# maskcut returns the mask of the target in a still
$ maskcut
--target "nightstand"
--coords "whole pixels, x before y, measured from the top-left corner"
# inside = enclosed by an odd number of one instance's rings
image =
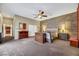
[[[58,38],[62,40],[66,40],[65,41],[69,40],[69,34],[67,33],[58,33]]]

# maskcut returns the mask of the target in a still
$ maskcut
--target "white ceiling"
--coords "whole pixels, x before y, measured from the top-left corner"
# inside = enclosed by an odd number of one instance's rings
[[[76,11],[77,7],[77,3],[4,3],[0,4],[0,9],[3,15],[10,15],[11,16],[18,15],[30,18],[36,20],[43,20],[51,18],[65,14],[71,13]],[[39,10],[43,10],[46,12],[44,13],[48,15],[48,17],[46,18],[41,19],[35,18],[34,17],[34,13],[35,15],[38,11]]]

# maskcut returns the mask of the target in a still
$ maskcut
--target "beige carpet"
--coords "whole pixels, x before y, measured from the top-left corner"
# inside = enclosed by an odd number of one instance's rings
[[[70,46],[68,41],[59,40],[55,40],[52,44],[47,43],[43,44],[41,44],[35,41],[34,38],[26,38],[28,39],[15,40],[11,41],[1,44],[0,45],[0,55],[3,56],[71,56],[69,55],[74,56],[79,56],[79,48],[72,47]]]

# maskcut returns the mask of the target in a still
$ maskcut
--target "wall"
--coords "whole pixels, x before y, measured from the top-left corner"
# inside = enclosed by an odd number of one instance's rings
[[[13,23],[13,19],[12,18],[4,17],[3,18],[3,24],[10,25],[14,24]]]
[[[8,36],[13,36],[13,32],[12,29],[13,25],[12,27],[13,23],[13,18],[9,17],[3,17],[3,30],[2,28],[3,32],[3,37]],[[10,26],[11,27],[10,32],[11,30],[10,34],[6,34],[5,30],[5,26]]]
[[[38,21],[27,18],[20,16],[16,15],[12,18],[2,17],[4,16],[0,15],[0,31],[2,34],[2,24],[8,25],[12,25],[13,29],[13,35],[15,39],[18,39],[18,35],[19,27],[19,23],[26,23],[27,24],[26,29],[27,27],[27,31],[29,31],[29,27],[27,26],[32,25],[36,25],[37,27],[37,31],[39,31],[39,26],[40,28],[39,23],[41,22],[38,22]],[[4,37],[4,34],[3,35]],[[30,36],[30,35],[29,34],[29,36]]]
[[[72,13],[64,15],[50,19],[42,21],[41,22],[41,26],[44,25],[46,25],[48,29],[49,28],[54,28],[52,29],[57,28],[57,29],[61,26],[59,25],[65,24],[66,25],[66,29],[68,33],[72,36],[76,36],[77,34],[77,20],[76,22],[77,18],[77,15],[75,11],[74,13]]]
[[[16,15],[12,18],[14,18],[13,21],[13,35],[15,39],[18,39],[19,23],[24,22],[22,23],[27,23],[27,30],[27,32],[29,28],[28,27],[30,25],[37,25],[37,29],[38,27],[37,31],[40,31],[41,30],[42,32],[42,27],[41,29],[40,26],[45,25],[46,25],[47,28],[57,28],[57,30],[60,26],[61,25],[65,23],[66,25],[66,27],[68,31],[71,36],[76,36],[77,32],[76,29],[77,31],[77,26],[76,28],[77,24],[77,20],[76,22],[77,17],[75,16],[77,16],[76,13],[77,12],[73,13],[72,13],[64,15],[57,17],[46,20],[39,22],[38,21],[27,18],[20,16]],[[2,22],[1,24],[2,20],[2,16],[0,16],[0,32],[2,32]],[[4,23],[8,24],[12,24],[12,21],[8,21],[7,23],[4,19]],[[40,28],[40,30],[38,29]],[[7,20],[7,19],[6,18],[6,20]]]
[[[2,15],[0,13],[0,34],[2,31]]]
[[[38,28],[39,28],[39,22],[38,21],[27,18],[20,16],[16,15],[14,16],[13,27],[13,34],[15,39],[19,39],[18,38],[19,33],[18,35],[19,27],[19,23],[26,23],[26,26],[27,30],[26,28],[27,32],[29,30],[28,26],[31,25],[36,25],[37,27]],[[36,30],[39,31],[38,29]]]
[[[5,37],[7,35],[3,32],[5,32],[5,29],[3,29],[4,27],[2,26],[7,25],[12,25],[13,23],[13,19],[11,18],[5,17],[1,15],[3,14],[0,14],[0,33],[2,33],[2,37]],[[11,33],[11,35],[12,35],[12,34]]]

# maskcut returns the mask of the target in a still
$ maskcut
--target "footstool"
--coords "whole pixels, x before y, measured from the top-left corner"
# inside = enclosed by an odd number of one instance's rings
[[[78,43],[79,45],[77,38],[75,37],[73,37],[69,39],[70,43],[70,46],[77,47],[78,47]]]

